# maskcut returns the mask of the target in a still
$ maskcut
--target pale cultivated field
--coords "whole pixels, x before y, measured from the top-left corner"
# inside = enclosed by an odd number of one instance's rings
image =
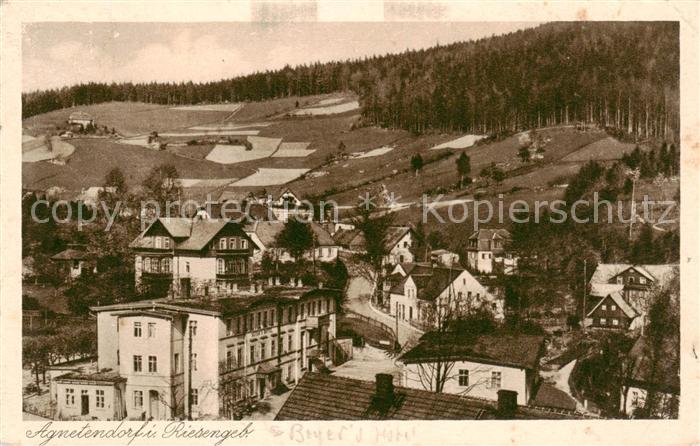
[[[470,147],[480,140],[484,138],[484,136],[478,135],[465,135],[463,137],[440,144],[433,147],[429,150],[436,150],[449,148],[456,149],[462,149]]]
[[[196,105],[173,107],[172,110],[185,111],[222,111],[233,112],[239,110],[243,104],[239,103],[227,103],[222,104],[214,104]]]
[[[180,179],[180,185],[185,188],[216,188],[226,186],[238,180],[238,178],[209,179],[187,178],[189,179]]]
[[[188,130],[217,131],[236,130],[243,129],[247,129],[257,127],[265,127],[270,126],[273,122],[261,122],[243,123],[227,122],[225,123],[204,125],[194,126],[189,128]]]
[[[223,164],[232,164],[255,160],[272,156],[279,147],[282,140],[279,138],[272,138],[251,136],[247,139],[253,146],[252,150],[246,150],[246,147],[242,145],[216,145],[206,157],[207,160]]]
[[[23,152],[22,157],[22,162],[33,162],[44,161],[59,158],[67,158],[74,152],[75,148],[74,146],[62,140],[58,137],[52,137],[52,143],[53,149],[51,152],[46,145],[42,145],[38,148]]]
[[[259,168],[257,172],[234,183],[233,186],[260,186],[281,185],[289,182],[295,179],[309,171],[309,169],[286,169],[264,168]]]
[[[315,150],[309,150],[307,149],[310,143],[306,142],[282,142],[279,147],[279,148],[271,157],[305,157],[315,152]]]
[[[259,132],[259,130],[207,130],[209,131],[185,132],[187,133],[175,132],[159,133],[159,136],[164,137],[184,137],[207,136],[246,136],[257,135]]]
[[[384,146],[379,148],[373,149],[366,152],[356,152],[350,155],[351,157],[359,159],[363,158],[367,158],[380,156],[390,152],[395,149],[392,147]]]
[[[324,99],[315,104],[317,106],[326,106],[340,103],[345,99],[343,98],[327,98],[329,99]]]
[[[334,105],[317,107],[313,107],[297,110],[290,113],[291,115],[300,116],[312,116],[329,115],[342,113],[347,112],[353,110],[359,109],[359,101],[352,101],[346,103]]]
[[[608,137],[585,146],[579,150],[568,155],[561,160],[565,162],[569,162],[595,160],[605,160],[620,159],[625,153],[629,153],[634,149],[635,145],[631,143],[627,143],[621,142],[612,137]]]

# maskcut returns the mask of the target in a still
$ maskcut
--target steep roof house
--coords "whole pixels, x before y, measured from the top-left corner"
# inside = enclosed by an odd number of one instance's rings
[[[588,287],[589,302],[585,324],[596,328],[619,329],[637,329],[643,325],[650,298],[656,290],[663,288],[678,272],[678,264],[652,265],[608,264],[599,264],[590,279]]]
[[[277,242],[277,238],[284,228],[286,223],[280,221],[258,221],[245,226],[245,231],[256,243],[259,248],[256,248],[253,258],[254,263],[259,264],[265,252],[270,252],[275,260],[285,263],[292,262],[295,260],[288,251],[278,246]],[[338,255],[339,247],[336,241],[330,235],[323,226],[316,222],[311,222],[309,225],[315,237],[315,246],[304,255],[305,260],[315,260],[323,262],[328,262],[335,261]]]
[[[86,246],[81,244],[69,244],[66,249],[52,256],[50,259],[60,265],[68,281],[76,279],[85,273],[94,272],[96,267],[96,259],[94,255],[88,252]]]
[[[479,229],[473,233],[467,240],[468,262],[469,268],[480,273],[489,274],[497,271],[499,267],[506,274],[512,274],[517,265],[517,260],[512,258],[506,251],[507,245],[511,239],[510,233],[504,229]]]

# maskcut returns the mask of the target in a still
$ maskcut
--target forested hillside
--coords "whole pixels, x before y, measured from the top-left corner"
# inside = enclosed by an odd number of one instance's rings
[[[431,130],[495,133],[580,121],[595,123],[642,137],[653,136],[677,141],[679,124],[679,32],[677,22],[579,22],[573,23],[552,23],[502,36],[361,60],[297,66],[209,83],[87,84],[53,90],[28,93],[22,96],[24,118],[64,107],[110,101],[137,101],[162,104],[189,104],[205,102],[252,101],[295,95],[302,96],[350,89],[359,95],[364,123],[409,130],[419,133]]]

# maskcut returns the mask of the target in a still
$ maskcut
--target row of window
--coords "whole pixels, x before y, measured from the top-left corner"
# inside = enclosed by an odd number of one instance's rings
[[[488,382],[488,387],[492,389],[500,389],[502,380],[502,373],[499,371],[492,371],[490,379]],[[469,369],[460,369],[458,373],[458,382],[459,386],[464,387],[469,387]]]
[[[71,388],[65,388],[65,405],[68,407],[75,406],[76,402],[75,397],[75,389]],[[105,408],[105,395],[104,390],[97,389],[95,392],[95,408]],[[85,395],[89,395],[89,392],[86,388],[81,391],[81,396]]]
[[[135,321],[133,324],[133,333],[134,337],[142,337],[143,335],[142,326],[142,322]],[[147,338],[154,338],[156,335],[156,323],[150,321],[147,325]]]
[[[227,320],[226,323],[226,330],[227,336],[241,334],[246,332],[275,326],[278,322],[276,318],[277,314],[275,309],[269,309],[251,313]],[[294,323],[299,315],[302,319],[308,316],[316,316],[329,313],[333,310],[331,297],[302,303],[297,306],[290,306],[283,308],[279,323]]]
[[[153,246],[157,249],[170,249],[172,245],[172,242],[170,237],[162,236],[154,236],[153,239]]]
[[[217,261],[217,274],[243,274],[247,273],[247,259],[240,258],[232,259],[226,259],[219,258]]]
[[[647,280],[645,277],[638,277],[638,283],[643,285],[646,284]],[[624,284],[624,277],[622,276],[617,276],[616,280],[618,284]],[[627,282],[630,284],[634,284],[635,282],[635,277],[633,276],[628,276]]]
[[[268,345],[267,340],[262,340],[257,344],[252,342],[249,348],[249,365],[276,356],[278,352],[278,346],[276,338],[272,337]],[[244,364],[243,359],[243,346],[235,347],[228,347],[226,354],[226,368],[230,370],[237,367],[242,367]],[[279,345],[282,354],[288,353],[294,351],[294,333],[287,335],[281,335]]]
[[[616,311],[617,307],[615,304],[611,304],[609,307],[609,310],[612,311]],[[602,304],[601,306],[601,310],[603,311],[607,311],[608,310],[608,306],[606,304]]]
[[[166,257],[162,258],[154,257],[144,257],[142,261],[143,261],[143,272],[150,273],[172,273],[172,259]]]
[[[238,237],[233,237],[225,238],[219,238],[218,249],[225,250],[248,249],[248,240],[244,238]]]
[[[133,355],[133,372],[143,372],[142,355]],[[157,357],[153,355],[148,355],[148,373],[157,373]]]
[[[615,318],[605,319],[607,318],[601,318],[599,320],[599,324],[602,326],[604,326],[608,325],[608,321],[609,321],[611,326],[619,326],[619,319]]]

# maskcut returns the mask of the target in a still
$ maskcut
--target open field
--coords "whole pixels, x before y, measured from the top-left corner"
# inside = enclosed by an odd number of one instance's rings
[[[71,156],[75,149],[75,147],[58,137],[51,137],[52,150],[49,150],[48,146],[39,139],[32,141],[32,146],[36,145],[36,142],[42,142],[42,144],[37,147],[27,151],[23,150],[22,161],[30,163],[55,159],[66,159]]]
[[[299,107],[305,107],[317,104],[325,100],[338,100],[338,102],[348,99],[356,97],[350,93],[335,93],[329,94],[301,97],[293,96],[258,102],[246,102],[243,107],[226,121],[243,122],[264,119],[284,114],[297,109],[297,102]]]
[[[125,145],[102,139],[73,139],[72,143],[76,149],[65,165],[55,165],[47,162],[23,163],[22,174],[24,188],[45,189],[52,186],[57,186],[74,191],[80,191],[81,188],[103,184],[105,176],[111,168],[119,166],[124,173],[127,183],[130,187],[139,186],[152,167],[167,163],[173,164],[182,178],[242,178],[254,172],[253,169],[237,166],[223,165],[205,160],[195,160],[177,155],[168,151],[145,150],[141,147]]]
[[[462,149],[470,147],[480,140],[484,138],[484,136],[476,135],[466,135],[462,137],[435,146],[431,148],[431,150],[448,149],[448,148],[457,149]]]
[[[240,109],[244,105],[241,103],[224,103],[222,104],[214,104],[194,105],[180,106],[176,107],[172,107],[173,110],[182,111],[217,111],[234,112]]]
[[[266,127],[273,124],[273,122],[259,122],[243,123],[241,124],[233,122],[225,122],[221,123],[199,126],[194,126],[187,129],[190,130],[202,130],[206,131],[210,130],[217,131],[233,130],[248,129],[256,127]]]
[[[280,169],[261,168],[257,172],[234,183],[233,186],[240,187],[245,186],[256,187],[260,186],[281,185],[291,181],[306,173],[309,169]]]
[[[240,145],[216,145],[206,157],[207,160],[223,164],[232,164],[255,160],[262,158],[269,157],[273,152],[269,152],[254,150],[247,150],[246,146]]]
[[[383,146],[378,148],[370,150],[366,152],[355,152],[352,154],[354,158],[359,158],[357,159],[365,158],[369,158],[384,155],[394,150],[394,147]]]
[[[160,132],[185,128],[205,124],[219,122],[229,116],[231,112],[221,111],[174,111],[168,106],[140,103],[111,102],[100,104],[76,107],[58,110],[28,118],[23,121],[23,126],[29,134],[36,136],[52,129],[63,128],[70,114],[77,111],[83,111],[95,117],[96,125],[115,129],[118,133],[127,136],[133,136],[145,134],[154,131]]]
[[[562,161],[566,162],[573,161],[604,160],[612,160],[621,158],[625,153],[629,153],[634,149],[635,145],[631,143],[627,143],[621,142],[616,139],[611,137],[607,137],[588,145],[581,149],[563,158]]]
[[[282,142],[276,152],[271,156],[276,157],[286,158],[293,157],[305,157],[310,155],[316,151],[314,150],[307,150],[310,143],[306,142]]]
[[[296,116],[311,116],[328,115],[344,113],[349,111],[358,110],[360,106],[358,101],[353,101],[345,103],[317,107],[313,107],[295,110],[289,114]]]

